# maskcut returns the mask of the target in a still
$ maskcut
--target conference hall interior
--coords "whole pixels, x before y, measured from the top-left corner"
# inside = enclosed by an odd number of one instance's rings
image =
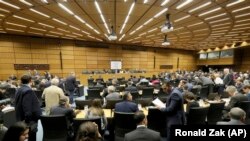
[[[0,0],[0,121],[0,141],[26,141],[84,141],[90,139],[97,141],[135,141],[146,140],[171,141],[176,140],[171,131],[177,125],[190,127],[194,125],[201,125],[205,128],[211,125],[250,125],[250,0]]]

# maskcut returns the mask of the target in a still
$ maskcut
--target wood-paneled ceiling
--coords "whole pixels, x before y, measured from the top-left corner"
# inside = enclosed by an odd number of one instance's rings
[[[75,0],[46,0],[19,0],[0,0],[0,33],[15,34],[61,38],[67,38],[77,40],[82,40],[99,42],[125,44],[152,47],[176,48],[180,49],[197,50],[219,47],[236,42],[246,41],[250,39],[250,0],[168,0],[167,4],[161,6],[165,0]],[[162,46],[165,34],[161,32],[161,28],[166,21],[166,14],[170,13],[170,20],[175,30],[166,34],[170,43],[170,46]],[[109,41],[107,37],[111,31],[111,26],[114,26],[114,30],[118,37],[116,41]],[[180,8],[179,8],[183,3],[188,3]],[[96,6],[99,5],[100,11]],[[133,4],[133,2],[135,7],[131,8]],[[65,10],[66,7],[69,11]]]

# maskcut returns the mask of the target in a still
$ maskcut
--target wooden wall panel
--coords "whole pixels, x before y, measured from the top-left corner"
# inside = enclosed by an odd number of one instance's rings
[[[0,35],[0,79],[6,78],[6,75],[14,73],[19,77],[28,71],[17,70],[19,71],[14,70],[13,64],[40,64],[50,64],[50,73],[63,77],[68,76],[69,72],[75,71],[79,77],[80,74],[84,70],[97,70],[110,69],[110,60],[122,60],[122,67],[125,69],[141,69],[145,70],[149,72],[155,72],[170,71],[168,70],[161,70],[159,66],[162,65],[173,65],[174,70],[178,69],[177,68],[177,59],[179,56],[179,69],[185,69],[192,70],[196,69],[196,59],[192,51],[175,50],[171,49],[165,49],[149,48],[145,51],[122,50],[122,48],[119,48],[114,45],[110,45],[110,48],[75,47],[74,42],[70,40],[38,38],[10,35]],[[60,51],[62,55],[63,68],[61,68]],[[41,70],[40,74],[41,73],[46,70]],[[7,67],[7,70],[2,69]],[[155,56],[155,62],[153,61]]]

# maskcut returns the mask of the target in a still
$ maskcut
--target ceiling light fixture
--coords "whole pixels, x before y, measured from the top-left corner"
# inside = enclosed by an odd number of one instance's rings
[[[74,15],[74,13],[62,4],[60,3],[58,3],[59,7],[60,7],[68,13],[72,15]]]
[[[4,4],[13,8],[17,9],[21,9],[21,8],[17,6],[10,3],[6,2],[2,0],[0,0],[0,3]]]
[[[203,16],[211,13],[217,11],[221,9],[221,7],[220,7],[213,9],[209,11],[199,14],[198,16]]]
[[[74,26],[70,25],[69,26],[70,28],[80,31],[80,29]]]
[[[148,2],[148,0],[144,0],[143,4],[144,2],[144,4]]]
[[[164,42],[161,44],[164,46],[170,45],[170,43],[167,38],[167,35],[165,35]]]
[[[161,4],[161,6],[163,6],[167,4],[170,0],[164,0]]]
[[[2,8],[0,8],[0,12],[1,11],[5,12],[10,13],[10,11]]]
[[[120,42],[125,36],[125,34],[123,34],[119,40]]]
[[[135,3],[134,1],[130,7],[128,14],[126,17],[121,29],[119,33],[122,34],[123,30],[124,30],[125,26],[126,25],[128,20],[130,16],[132,11],[133,11],[135,4]]]
[[[68,24],[64,22],[55,18],[53,18],[51,19],[61,24],[66,25]]]
[[[162,33],[166,33],[172,31],[173,31],[173,27],[170,21],[170,14],[166,14],[166,21],[164,25],[162,26],[161,31]]]
[[[209,20],[215,18],[226,15],[226,13],[222,13],[222,14],[217,15],[206,18],[205,19],[205,20]]]
[[[21,2],[26,5],[31,6],[33,6],[31,3],[24,0],[18,0]]]
[[[35,22],[35,21],[22,17],[15,15],[13,15],[13,17],[23,20],[30,22]]]
[[[245,7],[238,9],[232,11],[232,13],[233,13],[245,10],[246,9],[250,9],[250,6],[246,6],[248,7]]]
[[[22,27],[26,28],[28,26],[23,25],[10,22],[5,22],[6,24],[11,25]]]
[[[193,25],[189,25],[186,27],[190,27],[202,24],[205,22],[198,22],[200,23],[191,24]]]
[[[194,0],[184,0],[186,1],[182,3],[176,7],[176,9],[180,9],[193,1]]]
[[[46,30],[34,27],[30,27],[30,29],[42,31],[46,31]]]
[[[110,31],[108,27],[105,19],[103,15],[100,7],[97,1],[93,2],[95,3],[95,6],[101,18],[108,33],[110,34]]]
[[[38,11],[34,9],[30,8],[29,10],[31,10],[33,12],[48,18],[50,18],[50,16],[48,16],[48,15]]]
[[[85,24],[87,23],[83,20],[83,19],[76,15],[74,15],[75,18],[81,22]]]
[[[43,26],[51,28],[55,28],[55,27],[47,24],[41,23],[39,22],[38,24]]]
[[[189,11],[189,13],[193,12],[198,10],[211,4],[211,2],[206,2],[208,3],[205,3]]]
[[[239,0],[235,1],[226,5],[226,7],[229,7],[237,4],[245,1],[246,0]]]
[[[41,2],[48,4],[48,1],[46,0],[41,0]]]
[[[69,31],[59,28],[57,28],[58,30],[63,31],[67,33],[69,33]]]
[[[191,16],[190,15],[186,15],[188,16],[185,16],[174,21],[174,22],[178,22],[187,18]]]
[[[117,38],[117,37],[114,30],[113,26],[111,26],[111,33],[108,37],[109,40],[112,41],[116,40]]]

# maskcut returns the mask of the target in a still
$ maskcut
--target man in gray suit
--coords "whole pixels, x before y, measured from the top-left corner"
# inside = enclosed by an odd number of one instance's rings
[[[230,121],[226,122],[220,121],[222,122],[217,122],[217,125],[245,125],[244,120],[245,122],[246,115],[245,111],[240,108],[236,107],[235,107],[231,109],[229,113],[230,119]]]
[[[144,111],[139,111],[135,113],[134,118],[137,125],[137,129],[134,129],[136,130],[130,132],[125,135],[124,141],[159,141],[161,140],[160,133],[147,128],[146,125],[147,127],[147,119],[143,112]]]

